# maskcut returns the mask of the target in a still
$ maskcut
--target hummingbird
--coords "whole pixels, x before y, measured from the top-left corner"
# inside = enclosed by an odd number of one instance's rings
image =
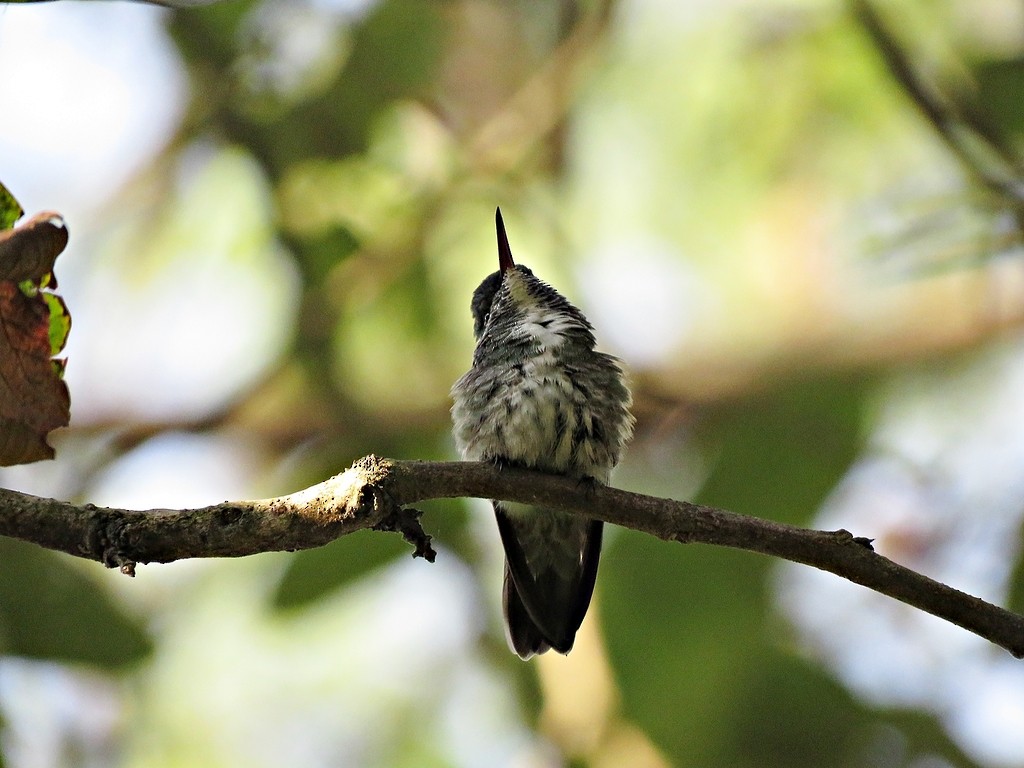
[[[587,483],[607,484],[632,432],[631,397],[619,360],[596,350],[593,326],[579,309],[525,266],[514,263],[500,209],[496,211],[499,270],[487,276],[475,291],[471,303],[476,343],[471,369],[452,386],[454,438],[463,460],[491,461],[498,467],[515,466],[559,474]],[[552,510],[496,500],[492,502],[505,555],[503,608],[508,645],[524,660],[551,649],[568,654],[592,599],[602,543],[603,522]]]

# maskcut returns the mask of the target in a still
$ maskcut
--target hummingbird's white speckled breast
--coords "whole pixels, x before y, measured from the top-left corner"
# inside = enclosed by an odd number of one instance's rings
[[[601,407],[595,408],[604,398],[586,383],[590,372],[600,372],[599,379],[608,378],[608,372],[599,370],[608,357],[592,351],[584,355],[574,354],[571,361],[562,356],[561,340],[551,343],[557,332],[552,325],[521,325],[522,330],[538,328],[537,337],[545,336],[546,345],[534,347],[536,353],[519,361],[509,361],[471,369],[453,388],[454,405],[453,410],[454,434],[461,456],[468,460],[501,460],[547,471],[576,476],[590,476],[607,483],[612,466],[618,461],[619,429],[607,430],[602,423]]]
[[[578,310],[533,274],[516,270],[506,272],[481,329],[472,367],[452,388],[454,437],[463,459],[500,461],[577,477],[591,477],[606,484],[633,427],[629,410],[630,398],[618,360],[595,350],[591,326]]]

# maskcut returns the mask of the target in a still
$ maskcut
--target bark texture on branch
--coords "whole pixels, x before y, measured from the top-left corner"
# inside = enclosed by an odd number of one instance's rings
[[[125,510],[76,505],[0,489],[0,534],[96,561],[132,574],[136,563],[165,562],[194,557],[232,557],[274,551],[319,547],[354,531],[370,528],[398,531],[415,546],[415,554],[433,561],[434,553],[411,504],[437,498],[474,497],[528,503],[596,518],[671,541],[713,544],[749,550],[820,568],[947,620],[1002,647],[1018,658],[1024,657],[1024,618],[901,566],[871,550],[870,541],[843,530],[829,532],[812,530],[686,502],[657,498],[600,486],[593,488],[567,478],[515,468],[496,469],[488,463],[397,461],[368,456],[358,461],[345,472],[294,494],[265,500],[229,502],[191,510]]]

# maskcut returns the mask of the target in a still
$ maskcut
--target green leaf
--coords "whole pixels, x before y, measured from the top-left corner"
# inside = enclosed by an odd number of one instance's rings
[[[320,286],[337,264],[357,251],[360,241],[350,230],[340,225],[335,225],[318,232],[297,234],[290,238],[290,244],[295,252],[302,256],[297,261],[308,285]]]
[[[272,606],[280,611],[301,608],[364,577],[374,570],[392,562],[402,555],[411,556],[413,550],[399,535],[375,531],[360,531],[339,539],[323,547],[299,552],[294,555],[273,596]]]
[[[841,768],[878,763],[864,759],[864,745],[873,741],[869,715],[838,685],[808,663],[775,646],[773,635],[778,625],[766,620],[765,580],[769,559],[754,554],[709,547],[678,545],[629,532],[617,537],[606,555],[601,577],[601,609],[609,654],[619,685],[625,717],[640,726],[675,765],[726,766],[733,768]]]
[[[702,437],[712,448],[716,464],[695,500],[712,506],[798,524],[807,521],[856,457],[861,445],[861,422],[866,384],[863,380],[836,378],[790,382],[772,391],[759,394],[747,401],[713,414],[706,420]]]
[[[21,206],[14,197],[4,185],[0,182],[0,230],[4,230],[12,228],[17,220],[21,218],[24,212]]]
[[[855,766],[857,745],[867,739],[864,716],[839,687],[773,645],[773,631],[778,626],[767,586],[774,560],[756,554],[716,547],[670,544],[627,531],[612,539],[603,559],[599,593],[609,655],[619,683],[626,715],[645,730],[675,764],[747,766]],[[806,522],[854,460],[861,442],[860,417],[865,386],[856,380],[795,382],[705,417],[700,437],[716,462],[698,498],[701,502],[776,520]]]
[[[667,543],[625,530],[605,549],[599,582],[600,609],[609,655],[620,688],[625,715],[642,729],[680,765],[711,765],[710,758],[726,738],[724,716],[736,696],[735,677],[750,652],[763,653],[761,593],[765,570],[764,559],[752,554]],[[666,712],[699,713],[699,718],[665,717]]]
[[[71,328],[71,318],[64,300],[58,295],[43,291],[42,297],[49,311],[49,331],[50,355],[55,356],[63,350]]]
[[[972,68],[975,82],[978,88],[977,103],[984,105],[985,114],[994,119],[997,126],[1017,136],[1024,132],[1024,107],[1021,102],[1024,97],[1024,58],[1015,55],[1008,57],[994,57],[974,62]]]
[[[138,621],[125,614],[98,584],[68,563],[66,556],[55,554],[29,544],[9,539],[0,539],[0,653],[55,661],[91,664],[108,669],[118,669],[142,660],[151,652],[151,642]]]

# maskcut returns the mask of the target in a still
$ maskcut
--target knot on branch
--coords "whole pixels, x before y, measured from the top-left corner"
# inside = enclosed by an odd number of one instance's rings
[[[136,561],[125,552],[126,524],[124,518],[113,511],[98,507],[93,504],[86,504],[84,510],[92,515],[92,523],[85,547],[87,554],[100,561],[108,568],[118,568],[123,574],[134,577]]]
[[[873,538],[859,536],[855,536],[845,529],[839,529],[831,533],[840,544],[853,543],[870,551],[874,552]]]
[[[375,530],[398,532],[414,547],[413,557],[422,557],[431,563],[435,561],[436,553],[431,544],[431,536],[424,531],[420,522],[422,511],[411,507],[403,507],[386,489],[394,468],[393,462],[371,454],[356,461],[345,474],[351,473],[358,479],[360,496],[363,504],[368,494],[372,499],[374,516],[379,518],[379,522],[371,527]]]

